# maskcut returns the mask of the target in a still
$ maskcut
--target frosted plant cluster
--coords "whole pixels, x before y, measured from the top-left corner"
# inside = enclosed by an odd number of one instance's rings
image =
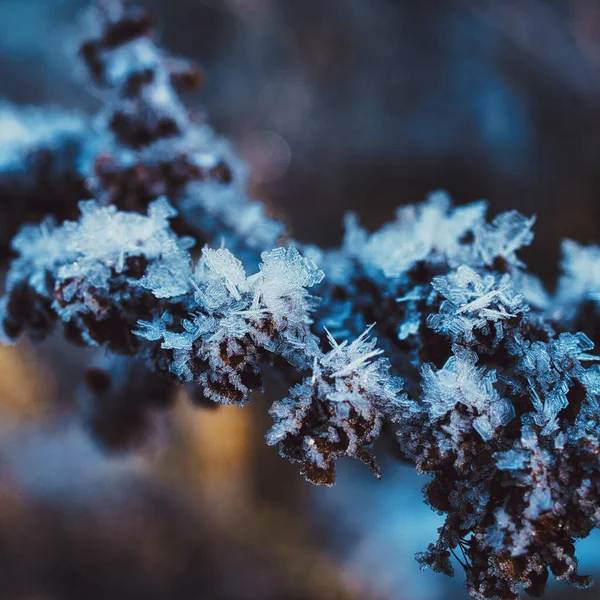
[[[277,356],[301,370],[318,350],[317,342],[309,328],[311,321],[309,317],[315,302],[306,289],[319,282],[323,275],[312,262],[304,258],[293,248],[280,248],[263,253],[259,271],[247,277],[243,264],[227,250],[205,248],[191,278],[194,293],[179,301],[176,308],[165,311],[154,322],[140,321],[138,335],[152,342],[160,342],[160,350],[154,350],[154,354],[167,354],[170,361],[169,371],[182,381],[198,384],[207,398],[224,404],[235,403],[241,405],[247,402],[252,388],[261,385],[261,367]]]
[[[478,360],[477,353],[455,345],[452,355],[441,369],[435,371],[429,363],[422,368],[423,403],[430,419],[438,421],[449,420],[444,432],[448,434],[447,451],[453,451],[462,438],[467,437],[475,430],[484,441],[489,442],[494,436],[498,428],[507,425],[514,416],[514,408],[510,401],[500,397],[494,386],[497,382],[497,375],[494,369],[477,368],[476,364]],[[456,410],[459,404],[461,410]]]
[[[381,473],[369,450],[369,445],[379,436],[384,418],[396,420],[406,399],[402,392],[402,380],[389,374],[389,361],[381,357],[382,351],[376,348],[376,339],[368,340],[368,330],[351,343],[338,344],[332,336],[328,335],[331,350],[314,356],[312,371],[302,382],[291,389],[289,397],[274,403],[269,411],[275,423],[266,435],[267,444],[279,446],[281,455],[302,465],[301,469],[306,478],[314,483],[330,485],[335,482],[335,459],[342,456],[356,457],[368,465],[377,477],[381,477]]]
[[[143,211],[149,202],[165,194],[182,215],[180,230],[189,231],[204,242],[225,239],[230,247],[255,257],[264,249],[275,246],[284,229],[281,223],[266,216],[263,204],[249,198],[247,168],[233,151],[229,142],[219,136],[205,123],[195,121],[181,100],[180,93],[195,90],[201,86],[203,78],[201,71],[188,61],[168,54],[156,46],[154,39],[154,20],[145,9],[124,3],[120,0],[100,0],[90,17],[90,34],[81,46],[81,53],[94,83],[107,102],[101,118],[110,140],[98,156],[89,182],[98,199],[127,210]]]
[[[108,448],[119,449],[143,441],[157,413],[172,404],[177,387],[185,384],[198,405],[247,404],[257,389],[269,392],[275,379],[289,390],[271,404],[267,441],[314,483],[332,485],[336,478],[336,460],[356,457],[381,477],[373,446],[383,435],[427,480],[424,500],[445,517],[437,539],[417,557],[421,565],[452,576],[456,563],[464,568],[467,588],[474,599],[518,599],[520,592],[543,595],[549,575],[578,587],[589,587],[591,580],[579,574],[574,543],[600,524],[600,366],[593,348],[600,340],[600,249],[565,241],[561,276],[555,293],[548,292],[536,276],[527,272],[519,251],[533,241],[534,218],[511,211],[489,219],[485,201],[454,208],[447,193],[436,192],[420,204],[399,208],[393,220],[373,233],[361,227],[355,215],[347,215],[345,239],[339,248],[327,250],[283,240],[284,226],[248,195],[248,171],[228,142],[191,117],[179,94],[199,86],[203,77],[196,67],[157,48],[152,19],[145,10],[118,0],[100,0],[91,18],[91,32],[80,48],[92,81],[101,91],[106,105],[98,119],[61,119],[32,135],[27,114],[3,107],[0,116],[19,135],[8,134],[0,165],[0,196],[5,205],[14,258],[8,269],[0,317],[4,339],[44,339],[59,324],[70,342],[107,349],[106,356],[87,370],[81,410],[91,433]],[[39,215],[44,198],[62,200],[39,225],[25,224],[25,215]],[[38,109],[35,119],[53,120],[57,112]],[[15,164],[29,164],[15,179]]]
[[[120,211],[114,206],[101,206],[95,201],[80,202],[81,217],[79,221],[66,221],[59,226],[49,220],[38,226],[25,226],[13,241],[13,248],[18,254],[7,276],[7,295],[3,302],[3,324],[6,333],[13,338],[28,329],[37,337],[46,337],[56,318],[61,320],[69,334],[88,344],[104,344],[128,354],[137,350],[136,339],[131,330],[142,313],[148,313],[155,308],[151,303],[159,304],[161,299],[185,294],[190,287],[191,261],[188,250],[195,242],[190,238],[178,238],[169,228],[169,219],[176,213],[165,199],[158,199],[148,207],[148,216]]]

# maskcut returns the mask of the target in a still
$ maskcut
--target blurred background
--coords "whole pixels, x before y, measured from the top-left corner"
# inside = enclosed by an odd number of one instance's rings
[[[523,258],[551,287],[558,267],[561,238],[600,242],[600,2],[588,0],[152,0],[163,24],[162,41],[171,51],[195,59],[206,69],[206,83],[202,93],[190,100],[222,134],[229,136],[251,165],[253,193],[288,223],[295,239],[332,247],[341,240],[343,212],[354,209],[371,229],[391,218],[397,205],[421,201],[429,191],[445,187],[458,203],[487,198],[491,214],[513,208],[537,216],[536,239]],[[376,482],[361,465],[341,464],[338,484],[332,489],[314,488],[263,442],[270,399],[258,397],[245,409],[193,410],[183,391],[173,411],[156,415],[152,440],[135,454],[111,455],[94,445],[78,421],[74,400],[92,351],[75,350],[56,338],[39,347],[0,348],[0,597],[18,600],[99,599],[347,599],[432,600],[463,597],[461,572],[453,581],[419,569],[412,556],[434,539],[442,519],[422,504],[420,490],[425,480],[391,458],[383,461],[385,479]],[[50,104],[93,113],[99,106],[74,58],[85,0],[0,0],[0,98],[21,104]],[[578,544],[583,573],[600,573],[600,535]],[[549,598],[599,598],[598,588],[583,593],[552,584]]]

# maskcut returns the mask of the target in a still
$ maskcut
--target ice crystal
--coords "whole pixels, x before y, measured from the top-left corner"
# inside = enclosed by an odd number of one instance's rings
[[[452,208],[449,196],[444,192],[439,191],[430,195],[427,201],[421,205],[402,207],[398,209],[395,220],[369,236],[358,224],[355,217],[351,214],[346,220],[346,234],[343,246],[349,254],[358,259],[367,270],[381,271],[387,277],[399,277],[405,274],[421,261],[442,262],[458,266],[470,247],[461,240],[468,234],[474,234],[476,228],[483,220],[487,208],[485,202],[478,202],[462,207]]]
[[[474,245],[477,252],[484,265],[489,266],[495,266],[495,262],[500,260],[509,265],[523,266],[522,262],[516,257],[516,251],[530,244],[533,239],[532,227],[535,221],[535,217],[526,218],[515,210],[497,216],[490,224],[481,223],[476,229]]]
[[[549,343],[533,342],[517,365],[517,372],[521,373],[527,380],[527,390],[530,395],[535,412],[533,417],[537,425],[543,428],[541,434],[547,434],[559,428],[557,420],[559,413],[569,405],[568,394],[576,381],[581,381],[585,371],[581,361],[597,360],[595,356],[588,354],[593,348],[593,344],[585,334],[581,333],[575,335],[564,333]]]
[[[69,236],[65,248],[74,258],[70,263],[61,267],[58,272],[59,279],[89,279],[95,287],[106,287],[109,278],[114,274],[122,274],[130,263],[138,257],[148,262],[144,277],[136,278],[134,285],[140,285],[150,290],[157,298],[168,298],[185,294],[190,286],[191,266],[187,250],[195,244],[193,238],[178,238],[171,232],[169,219],[178,214],[165,199],[160,199],[149,205],[148,216],[117,211],[115,206],[101,207],[94,201],[85,202],[80,205],[82,215],[78,223],[68,222],[63,226]]]
[[[427,323],[434,331],[448,332],[455,342],[481,347],[480,338],[491,338],[492,349],[504,336],[505,329],[510,326],[509,320],[517,318],[519,314],[527,311],[523,296],[518,294],[513,290],[509,274],[497,278],[491,274],[481,275],[469,267],[464,265],[447,275],[435,277],[432,281],[432,286],[444,299],[438,312],[429,316]]]
[[[462,347],[455,346],[453,355],[440,370],[436,371],[429,365],[423,366],[423,402],[430,418],[435,421],[450,415],[450,423],[445,426],[443,435],[448,434],[452,440],[447,442],[447,449],[455,448],[461,437],[468,435],[471,429],[475,429],[484,441],[491,441],[498,427],[507,425],[514,416],[514,409],[510,401],[501,397],[494,386],[497,380],[496,371],[476,367],[477,354]]]

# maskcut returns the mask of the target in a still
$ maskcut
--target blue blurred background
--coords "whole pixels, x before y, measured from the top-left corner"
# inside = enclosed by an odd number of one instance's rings
[[[191,99],[220,133],[228,135],[251,165],[253,193],[290,224],[294,238],[327,246],[340,242],[342,213],[352,208],[370,228],[392,217],[396,205],[419,201],[431,190],[445,187],[458,203],[486,198],[493,213],[510,208],[538,215],[536,240],[524,260],[551,285],[557,271],[560,238],[591,242],[600,240],[600,3],[593,0],[201,0],[156,0],[149,2],[162,17],[164,46],[198,61],[207,72],[202,93]],[[145,598],[275,599],[362,598],[432,600],[463,597],[461,573],[453,581],[419,570],[412,556],[433,540],[441,519],[419,501],[423,479],[389,459],[382,482],[372,480],[367,470],[345,464],[335,489],[314,489],[264,445],[266,399],[257,397],[254,407],[203,412],[191,409],[183,399],[173,413],[159,418],[156,440],[134,456],[105,456],[81,430],[73,406],[83,365],[93,353],[72,350],[55,338],[42,347],[0,348],[0,597],[14,599]],[[92,113],[100,107],[75,59],[85,0],[0,0],[0,98],[21,104],[55,105]],[[599,536],[581,543],[582,572],[600,572]],[[549,598],[598,598],[598,589],[579,593],[553,584]]]

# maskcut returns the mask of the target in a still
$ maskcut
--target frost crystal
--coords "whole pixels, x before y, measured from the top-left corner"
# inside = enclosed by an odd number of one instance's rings
[[[514,416],[514,408],[509,400],[501,398],[494,386],[497,380],[495,369],[487,371],[475,366],[478,359],[477,354],[459,346],[454,346],[454,354],[440,370],[434,371],[430,365],[423,366],[423,402],[430,418],[435,421],[443,418],[452,413],[450,423],[444,427],[444,435],[448,434],[453,440],[446,445],[448,450],[452,449],[460,439],[468,435],[471,429],[475,429],[485,442],[492,439],[497,428],[508,424]]]
[[[585,334],[579,333],[575,335],[564,333],[551,343],[535,342],[526,350],[524,355],[517,367],[517,372],[522,373],[527,380],[528,389],[535,412],[533,417],[537,425],[543,428],[541,434],[545,435],[559,429],[557,420],[559,413],[569,405],[568,394],[575,382],[582,380],[585,370],[580,361],[591,360],[598,360],[587,352],[593,349],[593,344]]]
[[[482,276],[468,266],[460,266],[458,270],[447,275],[435,277],[432,282],[432,287],[446,299],[441,305],[439,312],[428,316],[427,324],[435,331],[447,333],[458,343],[479,345],[483,337],[491,340],[490,346],[494,348],[504,336],[508,321],[527,311],[523,296],[514,292],[508,274],[498,278],[490,274]]]
[[[80,206],[82,216],[78,222],[66,222],[63,227],[67,235],[66,250],[72,258],[71,263],[58,269],[58,278],[63,280],[88,278],[95,287],[106,287],[112,274],[122,274],[130,263],[138,256],[149,263],[143,278],[135,278],[134,285],[141,285],[151,290],[157,298],[167,298],[184,294],[189,288],[191,269],[187,250],[195,244],[191,238],[177,238],[170,229],[169,219],[173,218],[177,213],[165,199],[160,199],[149,205],[148,216],[132,213],[118,212],[115,206],[101,207],[94,201],[82,202]]]
[[[346,235],[343,246],[349,254],[357,258],[367,270],[381,271],[387,277],[399,277],[406,273],[420,261],[446,262],[458,265],[468,249],[468,245],[462,242],[462,238],[469,233],[474,233],[476,227],[482,222],[487,208],[484,202],[474,203],[464,207],[452,208],[449,196],[444,192],[439,191],[431,195],[423,205],[402,207],[398,209],[395,220],[369,236],[364,230],[359,227],[354,216],[349,216],[346,221]]]
[[[535,221],[535,217],[528,218],[515,211],[511,211],[500,215],[493,220],[491,224],[481,224],[476,228],[474,246],[484,265],[493,266],[499,258],[508,265],[523,266],[522,262],[516,257],[516,251],[532,243],[533,237],[532,227]]]

